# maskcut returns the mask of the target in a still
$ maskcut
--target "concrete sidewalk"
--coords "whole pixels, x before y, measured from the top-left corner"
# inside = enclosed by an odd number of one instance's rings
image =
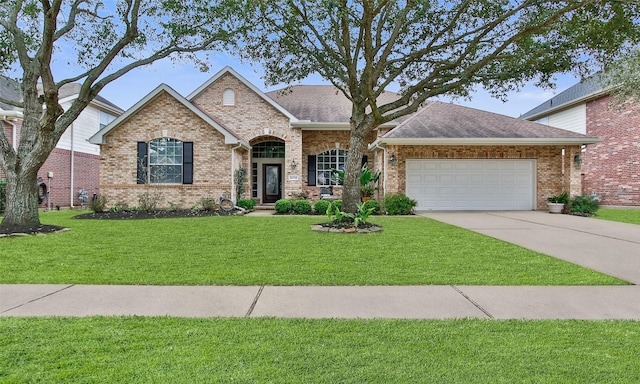
[[[365,286],[348,287],[322,286],[250,286],[240,287],[218,286],[104,286],[82,285],[0,285],[0,316],[111,316],[128,315],[151,316],[208,317],[354,318],[396,318],[419,319],[479,318],[492,319],[627,319],[640,320],[640,286],[597,287],[499,286]]]

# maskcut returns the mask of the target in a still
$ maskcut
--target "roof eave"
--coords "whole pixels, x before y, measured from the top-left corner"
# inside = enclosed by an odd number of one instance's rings
[[[4,110],[0,108],[0,117],[2,117],[4,121],[5,120],[9,120],[22,119],[24,115],[22,111],[18,110]]]
[[[534,121],[557,112],[570,108],[579,104],[587,102],[601,97],[611,92],[608,88],[607,90],[600,90],[573,100],[564,103],[550,108],[532,115],[525,117],[520,117],[525,120]]]
[[[370,150],[376,147],[392,145],[472,145],[477,146],[500,145],[516,145],[520,146],[527,145],[543,146],[548,145],[587,145],[601,142],[601,139],[589,137],[583,138],[382,138],[369,145]]]

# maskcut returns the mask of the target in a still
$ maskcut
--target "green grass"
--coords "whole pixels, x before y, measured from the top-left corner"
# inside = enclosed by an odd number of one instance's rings
[[[198,319],[126,317],[110,318],[2,318],[0,324],[0,382],[7,383],[366,383],[640,383],[640,323],[628,321],[500,321],[478,320],[427,321],[397,320],[294,320],[272,319]]]
[[[326,221],[326,217],[217,217],[115,221],[70,219],[76,212],[43,212],[41,219],[43,223],[71,227],[71,231],[57,234],[0,239],[0,283],[121,284],[146,285],[447,285],[591,285],[626,284],[620,280],[485,236],[421,217],[376,217],[372,221],[385,226],[381,234],[354,235],[316,233],[309,230],[311,224]]]
[[[640,224],[640,209],[608,209],[601,208],[597,212],[595,217],[606,220],[615,221],[634,224]]]

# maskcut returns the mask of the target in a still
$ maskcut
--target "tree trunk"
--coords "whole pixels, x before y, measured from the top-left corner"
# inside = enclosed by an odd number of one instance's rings
[[[7,169],[6,174],[7,181],[6,188],[6,198],[5,215],[0,226],[5,228],[17,226],[36,226],[40,225],[38,206],[37,169],[33,172],[26,174],[19,174],[12,169]]]
[[[345,170],[345,176],[342,199],[342,211],[354,214],[357,210],[357,204],[361,201],[360,180],[360,172],[362,165],[362,158],[364,153],[365,139],[364,135],[360,129],[352,129],[350,137],[350,141]]]

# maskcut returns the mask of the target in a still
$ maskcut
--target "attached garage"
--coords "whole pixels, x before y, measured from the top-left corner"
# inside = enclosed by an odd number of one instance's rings
[[[406,183],[407,195],[419,202],[416,209],[421,210],[534,210],[536,205],[536,199],[535,160],[529,159],[491,160],[478,159],[406,159]]]

